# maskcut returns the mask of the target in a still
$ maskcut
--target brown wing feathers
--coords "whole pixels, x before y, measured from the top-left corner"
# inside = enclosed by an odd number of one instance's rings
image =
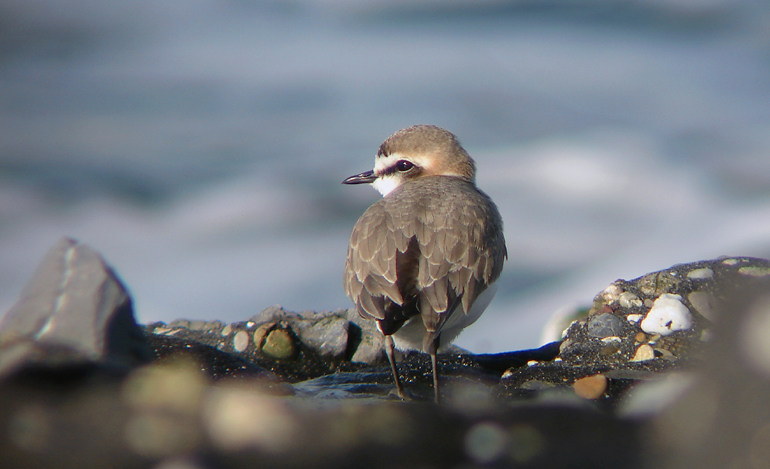
[[[436,197],[434,187],[430,198],[424,193],[410,199],[397,201],[411,210],[386,210],[385,205],[394,201],[386,198],[375,203],[359,220],[352,232],[346,265],[345,287],[347,293],[355,299],[358,311],[363,316],[384,321],[385,333],[393,333],[411,316],[420,313],[427,330],[438,333],[446,320],[461,302],[466,313],[484,286],[498,278],[506,254],[503,242],[499,244],[493,233],[501,232],[499,215],[487,197],[473,189],[473,195],[486,199],[480,204],[456,204],[448,197]]]

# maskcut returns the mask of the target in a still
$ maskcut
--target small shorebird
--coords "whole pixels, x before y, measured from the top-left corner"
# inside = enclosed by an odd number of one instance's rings
[[[396,132],[381,145],[375,159],[374,169],[346,178],[342,184],[371,183],[383,196],[360,217],[351,234],[345,267],[344,286],[362,318],[375,320],[385,339],[386,350],[399,396],[405,398],[396,364],[394,346],[404,350],[421,350],[430,354],[436,403],[440,400],[436,356],[438,350],[446,348],[459,333],[478,319],[496,292],[496,282],[507,256],[501,216],[492,200],[475,186],[475,163],[452,133],[433,125],[416,125]]]

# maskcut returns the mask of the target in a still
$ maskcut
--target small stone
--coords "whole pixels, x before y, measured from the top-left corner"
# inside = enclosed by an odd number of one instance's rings
[[[740,261],[740,260],[732,258],[729,258],[722,261],[723,264],[731,266],[738,264]]]
[[[323,356],[334,357],[342,357],[346,353],[349,340],[348,335],[349,321],[343,317],[336,315],[329,315],[313,314],[308,320],[298,321],[296,325],[299,327],[297,334],[301,339],[303,343]]]
[[[624,308],[641,307],[643,304],[642,300],[635,294],[627,291],[620,294],[618,301],[620,306]]]
[[[254,334],[254,342],[258,350],[262,350],[261,349],[264,343],[265,338],[270,331],[276,327],[276,323],[271,322],[260,325],[255,331]]]
[[[714,273],[712,269],[708,268],[702,268],[689,271],[686,278],[697,279],[705,279],[712,278]]]
[[[617,300],[623,291],[621,287],[614,283],[604,289],[600,294],[600,296],[604,303],[610,303]]]
[[[619,352],[620,348],[616,345],[612,344],[610,345],[605,346],[599,351],[599,355],[603,356],[607,356],[612,355]]]
[[[551,389],[555,388],[554,384],[549,382],[533,379],[534,380],[529,380],[521,384],[520,388],[526,390],[539,391]]]
[[[243,331],[238,331],[235,335],[233,339],[233,347],[237,352],[241,352],[245,351],[248,347],[249,343],[249,336],[247,332]]]
[[[251,328],[255,326],[255,322],[251,321],[249,321],[246,323],[246,327],[249,328]]]
[[[178,319],[171,321],[168,326],[188,329],[190,325],[190,321],[182,319]]]
[[[695,291],[689,293],[687,298],[690,303],[697,312],[708,320],[713,321],[715,320],[714,304],[714,298],[709,292],[701,291]]]
[[[588,335],[592,337],[602,338],[612,336],[618,336],[621,334],[622,330],[619,319],[614,315],[610,313],[604,313],[590,317],[588,321]]]
[[[288,330],[283,329],[273,329],[267,336],[261,351],[265,354],[277,359],[290,359],[296,354],[297,350],[296,345]]]
[[[201,320],[194,320],[189,323],[188,329],[195,331],[200,331],[207,330],[208,326],[208,322]]]
[[[651,346],[647,344],[642,344],[644,345],[639,346],[636,351],[634,357],[629,361],[634,362],[638,362],[650,360],[655,358],[654,350]]]
[[[361,340],[352,340],[350,346],[355,349],[351,358],[351,362],[372,364],[384,360],[386,355],[383,335],[377,328],[375,321],[363,319],[357,312],[356,308],[351,308],[347,310],[346,317],[349,322],[349,337]]]
[[[739,268],[738,272],[739,274],[754,277],[764,277],[770,275],[770,267],[752,266],[747,266]]]
[[[223,337],[225,337],[232,333],[232,326],[229,324],[225,326],[220,333]]]
[[[597,374],[595,375],[586,377],[576,380],[573,386],[575,394],[584,399],[597,399],[603,395],[607,388],[607,378],[601,374]]]
[[[645,318],[640,325],[643,331],[649,333],[658,333],[662,335],[668,335],[676,331],[689,329],[692,325],[692,316],[689,310],[682,302],[681,296],[670,294],[664,294],[657,298],[652,307]]]
[[[682,280],[672,275],[668,272],[655,272],[642,277],[637,281],[637,285],[641,292],[645,295],[654,297],[663,294],[667,293],[673,289]]]
[[[643,315],[641,314],[629,314],[626,318],[628,322],[634,323],[638,323],[643,317]]]
[[[639,332],[634,336],[635,341],[640,343],[645,341],[647,338],[646,334],[643,332]]]
[[[659,354],[662,358],[671,361],[677,360],[674,354],[669,350],[664,348],[654,348],[654,353]]]

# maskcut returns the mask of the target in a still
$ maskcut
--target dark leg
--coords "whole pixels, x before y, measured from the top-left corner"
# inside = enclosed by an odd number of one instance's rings
[[[430,343],[429,351],[431,358],[432,370],[433,374],[434,394],[436,404],[440,403],[439,392],[438,374],[437,365],[437,352],[439,344],[439,335]]]
[[[396,364],[394,343],[391,335],[385,335],[386,351],[387,356],[389,360],[397,389],[398,395],[401,399],[405,400],[406,398],[400,379],[397,368]]]

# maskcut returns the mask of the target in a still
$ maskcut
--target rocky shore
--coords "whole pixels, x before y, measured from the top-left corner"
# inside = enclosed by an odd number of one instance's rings
[[[184,321],[138,325],[134,318],[131,298],[112,268],[89,246],[65,238],[51,249],[0,324],[0,467],[112,468],[397,467],[476,467],[749,468],[770,467],[770,260],[729,257],[674,266],[633,280],[617,280],[595,296],[590,308],[568,325],[562,340],[537,349],[481,356],[457,349],[439,356],[443,403],[433,405],[429,358],[417,352],[399,357],[400,371],[412,400],[403,402],[396,398],[381,339],[372,323],[360,319],[354,311],[292,312],[275,305],[241,322]]]

